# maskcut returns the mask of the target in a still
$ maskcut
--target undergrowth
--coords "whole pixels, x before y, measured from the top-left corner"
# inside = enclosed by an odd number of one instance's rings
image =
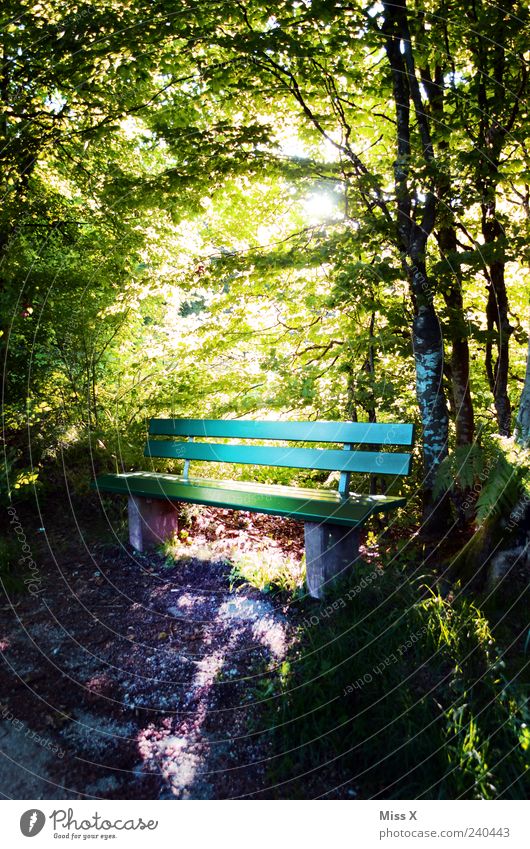
[[[530,747],[527,709],[521,682],[507,681],[502,657],[482,610],[458,591],[443,599],[428,576],[410,578],[401,564],[379,569],[365,565],[357,567],[351,579],[338,587],[327,603],[304,602],[298,638],[287,660],[289,672],[277,682],[277,698],[268,701],[275,751],[269,778],[279,797],[304,798],[324,795],[369,798],[524,798],[524,785],[528,775]]]
[[[12,539],[0,535],[0,585],[4,588],[7,593],[23,591],[25,587],[24,582],[25,573],[26,571],[21,563],[21,556],[20,545],[16,539]]]

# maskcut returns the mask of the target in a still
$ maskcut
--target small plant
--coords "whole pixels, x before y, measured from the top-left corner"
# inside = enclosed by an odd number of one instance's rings
[[[179,519],[186,527],[190,527],[196,519],[200,517],[203,509],[201,506],[196,504],[183,502],[180,506]]]
[[[508,516],[516,504],[522,493],[528,484],[528,468],[518,464],[514,457],[500,453],[497,461],[483,487],[477,500],[477,519],[481,523],[490,518],[497,519],[503,516]]]
[[[162,543],[158,548],[159,553],[164,557],[166,566],[172,566],[176,560],[182,557],[183,551],[183,547],[192,546],[192,541],[188,531],[182,528],[180,531],[176,532],[169,538]]]
[[[490,464],[484,450],[477,444],[457,446],[453,452],[442,461],[438,467],[435,488],[436,497],[447,491],[453,492],[457,487],[463,490],[471,489],[480,481],[482,475],[488,476],[485,472]]]
[[[452,768],[452,780],[455,797],[466,795],[470,786],[474,788],[474,798],[487,799],[495,798],[495,788],[492,782],[492,776],[488,765],[489,753],[489,745],[487,740],[481,739],[480,728],[477,720],[473,717],[468,704],[464,702],[455,707],[448,710],[445,715],[447,723],[446,733],[447,737],[447,752],[449,764]]]
[[[470,506],[475,503],[477,521],[481,525],[487,520],[495,520],[502,516],[508,516],[524,490],[530,487],[530,463],[528,451],[518,448],[509,440],[500,440],[486,450],[476,444],[457,447],[450,455],[443,460],[438,469],[434,495],[439,496],[443,493],[459,490],[468,494],[466,498]]]
[[[286,556],[272,549],[263,549],[256,552],[235,552],[232,558],[233,565],[230,575],[230,580],[232,585],[239,581],[247,583],[263,592],[269,592],[276,590],[297,594],[302,591],[305,578],[305,564],[298,562],[292,557]]]
[[[177,533],[175,533],[158,547],[158,550],[165,560],[165,565],[170,566],[179,558],[181,551],[181,543]]]
[[[0,504],[8,506],[11,502],[11,499],[15,494],[18,501],[24,498],[29,498],[33,493],[35,486],[39,485],[39,468],[20,468],[20,453],[8,447],[2,455],[2,461],[0,464]]]

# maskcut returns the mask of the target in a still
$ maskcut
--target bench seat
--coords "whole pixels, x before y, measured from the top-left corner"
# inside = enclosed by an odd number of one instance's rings
[[[176,505],[182,502],[289,517],[304,522],[307,586],[310,595],[321,599],[338,575],[344,574],[358,561],[361,530],[372,514],[388,513],[407,504],[404,497],[350,493],[351,475],[369,475],[394,481],[410,474],[412,454],[393,449],[413,446],[414,430],[413,424],[315,421],[261,421],[237,419],[151,419],[144,454],[149,462],[160,459],[183,463],[182,473],[143,471],[101,475],[91,484],[96,491],[128,495],[129,538],[132,548],[141,552],[158,545],[178,533],[179,512]],[[341,473],[337,490],[304,488],[259,482],[189,476],[191,462],[291,468]]]
[[[314,489],[240,481],[199,478],[185,478],[179,475],[143,472],[120,473],[99,476],[92,486],[102,492],[110,492],[146,498],[163,499],[171,501],[204,504],[209,506],[279,515],[307,522],[325,522],[354,528],[363,525],[372,514],[388,512],[406,504],[406,498],[380,495],[350,494],[346,497],[333,490]]]

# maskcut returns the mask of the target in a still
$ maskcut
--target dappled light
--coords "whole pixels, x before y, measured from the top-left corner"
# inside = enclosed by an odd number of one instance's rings
[[[219,697],[224,685],[242,683],[248,695],[240,695],[240,705],[253,698],[251,681],[246,680],[249,660],[254,653],[260,654],[265,662],[282,661],[287,651],[286,623],[269,602],[244,595],[210,598],[184,593],[184,606],[177,595],[176,607],[184,607],[191,620],[207,620],[213,636],[206,642],[204,654],[195,657],[193,677],[189,680],[187,696],[184,701],[184,718],[165,719],[159,725],[151,724],[141,731],[138,737],[138,749],[143,761],[143,771],[161,776],[168,797],[187,798],[207,798],[213,796],[216,773],[235,768],[232,753],[227,750],[228,739],[216,739],[211,730],[211,714],[216,712]],[[244,724],[236,711],[231,713],[230,721],[245,736]],[[237,737],[232,730],[230,736],[231,745],[237,744]],[[229,637],[220,640],[220,633],[229,628]]]

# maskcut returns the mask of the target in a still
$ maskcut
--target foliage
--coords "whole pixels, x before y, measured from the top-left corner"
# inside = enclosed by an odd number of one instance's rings
[[[375,575],[372,567],[361,568],[336,597],[318,608],[307,604],[301,608],[302,627],[290,658],[291,671],[270,707],[270,721],[275,723],[275,753],[270,776],[282,797],[295,798],[318,795],[321,787],[364,798],[519,798],[528,764],[527,722],[528,714],[522,692],[505,678],[499,653],[483,612],[458,592],[446,599],[422,584],[424,577],[412,581],[401,568],[389,567]]]
[[[488,477],[484,473],[490,462],[484,451],[476,442],[475,443],[456,447],[450,456],[444,459],[438,468],[436,484],[436,492],[439,494],[458,488],[465,490],[473,488],[481,480],[481,476]]]
[[[508,517],[518,501],[530,485],[530,467],[525,449],[518,449],[512,441],[489,441],[485,449],[476,444],[457,447],[452,454],[441,463],[438,470],[436,486],[439,493],[458,489],[466,493],[469,500],[473,500],[478,523],[482,524],[487,520],[498,520],[502,517]]]
[[[0,536],[0,584],[4,593],[8,594],[8,598],[12,593],[24,591],[25,587],[24,580],[26,576],[20,566],[20,545],[17,540],[9,536],[5,537]]]
[[[520,466],[512,461],[503,453],[499,453],[497,460],[490,473],[487,482],[483,487],[477,500],[477,520],[482,523],[488,518],[498,519],[502,517],[509,517],[518,500],[525,492],[530,482],[530,466]]]

